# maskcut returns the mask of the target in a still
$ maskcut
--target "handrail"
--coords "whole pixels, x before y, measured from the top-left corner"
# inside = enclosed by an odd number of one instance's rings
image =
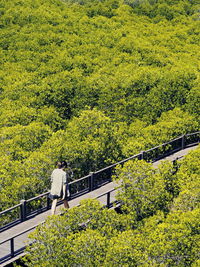
[[[22,231],[19,233],[0,242],[0,246],[1,245],[11,240],[12,239],[17,238],[17,237],[26,233],[34,229],[41,224],[45,222],[46,221],[43,221],[39,223],[33,226],[32,226],[29,228],[23,231]]]
[[[142,152],[136,155],[134,155],[128,158],[111,165],[107,167],[92,173],[77,180],[70,183],[71,185],[76,183],[77,182],[87,178],[91,179],[92,178],[96,175],[107,170],[112,168],[119,164],[121,164],[129,160],[137,157],[138,158],[142,158],[144,154],[150,151],[152,151],[164,145],[166,145],[178,140],[181,140],[181,147],[178,148],[182,149],[193,144],[199,143],[199,136],[198,138],[198,142],[193,143],[188,145],[185,145],[185,139],[187,136],[191,136],[196,134],[200,134],[200,132],[194,132],[196,133],[192,133],[185,135],[183,135],[178,138],[172,140],[163,144],[146,151],[142,151]],[[40,222],[40,223],[25,230],[11,237],[0,242],[0,245],[10,241],[10,251],[11,253],[2,258],[5,262],[5,258],[11,257],[11,258],[15,256],[16,252],[18,252],[22,253],[24,249],[25,248],[20,248],[20,250],[14,250],[14,238],[15,238],[30,231],[35,228],[43,222]],[[110,207],[111,207],[110,197],[110,193],[118,189],[116,188],[102,194],[95,198],[97,199],[105,195],[107,195],[107,203],[105,206],[109,208]],[[40,194],[40,195],[27,200],[26,199],[26,203],[44,196],[48,196],[49,192],[44,192],[46,193]],[[1,212],[0,215],[1,215],[15,208],[21,206],[19,207],[23,206],[23,202],[19,204],[6,210]],[[94,181],[90,181],[91,184]],[[171,150],[174,151],[174,150],[175,149]]]
[[[86,176],[80,178],[69,183],[69,185],[71,185],[78,182],[90,177],[90,175],[86,175]]]
[[[110,193],[117,190],[117,188],[113,188],[115,189],[112,189],[96,197],[96,199],[100,198],[108,194],[109,193]]]
[[[199,135],[198,138],[198,142],[192,142],[188,144],[185,144],[186,138],[191,136],[198,135],[200,134],[200,130],[196,132],[183,135],[164,143],[149,149],[145,151],[141,151],[141,152],[128,158],[122,160],[106,167],[91,173],[87,175],[69,183],[70,191],[74,191],[70,188],[79,184],[78,183],[86,179],[88,179],[88,181],[83,189],[78,190],[80,189],[75,188],[76,192],[72,193],[71,198],[76,197],[78,193],[79,195],[91,191],[97,187],[97,186],[101,185],[106,182],[109,182],[111,178],[112,169],[116,166],[124,163],[130,160],[135,158],[142,159],[146,156],[146,160],[148,160],[155,161],[161,158],[168,153],[168,154],[173,153],[173,152],[195,144],[199,143]],[[21,214],[20,215],[21,221],[22,221],[26,220],[28,216],[32,214],[33,212],[31,212],[27,214],[27,209],[26,204],[31,202],[32,201],[39,199],[45,196],[47,197],[47,206],[44,207],[40,210],[48,209],[50,208],[50,204],[48,196],[49,196],[49,192],[46,192],[27,200],[24,200],[19,204],[0,212],[0,216],[20,206],[20,210]],[[172,148],[171,150],[167,151],[160,151],[160,155],[155,157],[155,155],[148,155],[148,152],[149,153],[163,147],[163,146],[170,145],[176,141],[181,141],[181,143],[176,149]],[[111,170],[110,174],[106,174],[106,179],[105,179],[98,184],[97,178],[99,179],[98,175],[107,171],[107,170]],[[7,226],[2,226],[4,227],[0,227],[0,230],[5,227]],[[96,186],[94,183],[96,180]],[[10,222],[9,225],[13,222]]]
[[[21,203],[18,204],[5,210],[0,212],[0,216],[3,215],[3,214],[8,212],[16,208],[21,206]]]
[[[138,157],[138,155],[139,157],[141,153],[134,155],[130,157],[115,163],[106,167],[95,172],[94,173],[96,174],[101,173],[101,172],[109,169],[114,167],[127,161]]]
[[[17,237],[23,234],[25,234],[25,233],[30,231],[35,228],[41,224],[42,224],[46,221],[45,220],[41,222],[33,226],[32,226],[29,228],[23,231],[22,231],[19,233],[0,242],[0,246],[1,245],[6,242],[11,241],[9,240]],[[96,199],[101,198],[103,196],[108,194],[109,193],[113,193],[111,192],[116,191],[116,188],[112,189],[96,197]]]
[[[27,204],[29,202],[37,199],[47,195],[50,193],[48,192],[44,192],[46,193],[43,193],[30,199],[26,200]]]
[[[6,242],[10,241],[10,239],[12,239],[24,234],[27,232],[28,232],[40,225],[44,223],[45,221],[45,220],[41,222],[33,226],[32,226],[29,228],[23,231],[22,231],[19,233],[0,242],[0,246],[1,245]],[[109,193],[113,193],[111,192],[118,190],[115,188],[113,189],[112,189],[96,197],[95,199],[97,199],[103,196],[108,194]]]
[[[15,251],[14,246],[14,239],[34,229],[45,222],[46,221],[43,221],[15,235],[0,242],[0,246],[1,245],[7,242],[10,242],[10,254],[9,254],[5,256],[0,259],[0,264],[11,258],[15,257],[15,255],[18,251],[18,254],[23,252],[25,248],[26,247],[23,247]],[[112,203],[110,201],[110,193],[111,193],[117,189],[112,189],[108,191],[107,192],[100,195],[95,198],[96,199],[97,199],[105,195],[107,195],[107,204],[102,207],[105,207],[110,208]],[[113,204],[115,202],[114,200]],[[80,204],[77,205],[80,206]]]
[[[183,137],[184,136],[180,136],[167,142],[163,143],[159,145],[149,149],[143,152],[148,152],[156,149],[169,144],[175,142],[173,141],[181,140],[179,139]]]
[[[199,134],[200,132],[200,131],[197,131],[197,132],[186,134],[186,136],[194,135],[195,134]]]

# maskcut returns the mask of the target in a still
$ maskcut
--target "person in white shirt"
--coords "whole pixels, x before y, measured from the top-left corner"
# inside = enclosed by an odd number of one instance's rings
[[[69,208],[68,197],[68,188],[67,173],[64,171],[66,167],[67,169],[67,165],[66,161],[60,161],[62,162],[57,162],[57,168],[53,170],[52,174],[51,175],[51,186],[50,197],[53,201],[52,200],[51,214],[54,215],[56,210],[56,207],[58,199],[62,199],[64,202],[64,206],[67,210]]]

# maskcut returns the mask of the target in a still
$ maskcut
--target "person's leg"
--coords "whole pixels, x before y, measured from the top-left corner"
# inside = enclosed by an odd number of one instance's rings
[[[51,213],[51,215],[54,215],[56,210],[57,200],[58,199],[54,199],[52,202]]]
[[[69,209],[69,204],[67,200],[64,200],[64,207],[65,209]]]

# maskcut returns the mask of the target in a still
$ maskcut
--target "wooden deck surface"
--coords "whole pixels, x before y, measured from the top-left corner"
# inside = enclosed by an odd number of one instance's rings
[[[0,242],[11,237],[16,235],[38,224],[38,223],[42,223],[50,214],[50,210],[47,211],[37,215],[34,217],[26,221],[14,226],[11,228],[0,233]],[[77,206],[80,202],[80,200],[90,198],[96,198],[101,195],[115,188],[116,186],[115,182],[111,182],[93,191],[69,201],[70,208],[71,207]],[[153,162],[153,166],[157,167],[161,161],[166,160],[172,161],[178,158],[182,158],[183,157],[190,151],[196,148],[196,146],[192,147],[190,147],[173,154],[165,158],[154,163]],[[15,250],[24,247],[27,243],[28,245],[28,237],[27,237],[30,232],[30,231],[26,233],[22,235],[21,235],[15,239]],[[0,263],[2,258],[10,253],[10,246],[9,242],[7,242],[1,245],[0,246]],[[106,196],[102,196],[104,197],[99,198],[99,200],[102,204],[106,204]],[[115,195],[115,191],[111,193],[111,202],[115,199]],[[59,205],[56,212],[58,215],[60,212],[60,208],[64,205]],[[9,263],[7,262],[0,265],[1,267],[5,266]]]

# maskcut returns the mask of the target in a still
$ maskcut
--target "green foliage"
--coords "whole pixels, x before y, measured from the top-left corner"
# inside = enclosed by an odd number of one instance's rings
[[[92,230],[86,230],[85,232],[77,234],[75,238],[74,246],[72,250],[74,260],[73,261],[73,265],[78,266],[99,266],[103,263],[105,254],[106,246],[106,238],[102,236],[101,235],[98,231]]]
[[[199,147],[194,151],[190,152],[190,154],[183,160],[179,170],[177,174],[179,183],[181,184],[182,188],[188,187],[189,188],[192,184],[194,182],[198,182],[195,176],[199,176],[200,172],[200,164],[199,166],[200,161],[199,152],[200,152],[200,148]]]
[[[50,185],[50,174],[57,159],[65,159],[71,163],[76,178],[115,162],[179,136],[199,129],[199,4],[197,0],[157,0],[101,0],[33,0],[1,0],[0,5],[0,27],[1,31],[0,46],[0,167],[0,211],[18,203],[20,199],[26,199],[48,190]],[[199,148],[180,163],[177,174],[170,163],[163,163],[157,170],[143,161],[126,163],[122,168],[117,170],[117,178],[121,183],[118,198],[123,203],[120,215],[113,210],[102,209],[98,201],[91,200],[83,201],[80,207],[72,208],[62,216],[51,216],[31,234],[30,238],[35,242],[27,248],[27,266],[182,266],[199,266],[199,217],[200,190],[199,185]],[[1,218],[1,224],[9,221],[11,217]]]
[[[86,173],[90,170],[96,170],[101,167],[105,166],[105,162],[107,164],[115,160],[119,157],[120,151],[118,151],[118,147],[115,146],[115,139],[112,133],[112,123],[109,117],[105,116],[102,112],[95,110],[87,110],[82,112],[78,118],[74,118],[67,125],[64,139],[63,152],[63,157],[67,158],[73,163],[75,168],[80,169]]]
[[[156,123],[143,128],[137,128],[142,126],[140,121],[133,122],[130,126],[128,131],[129,135],[127,138],[127,143],[124,143],[122,147],[122,151],[127,157],[131,154],[136,154],[141,151],[144,151],[157,145],[163,143],[167,140],[171,140],[178,136],[185,133],[194,131],[198,126],[198,122],[195,121],[193,116],[188,114],[188,112],[184,112],[179,108],[175,108],[174,110],[163,113]]]
[[[24,260],[27,266],[58,266],[136,266],[198,266],[200,242],[200,232],[199,185],[199,181],[195,179],[199,176],[199,148],[192,152],[183,160],[178,163],[179,168],[175,175],[171,162],[163,162],[158,168],[153,169],[150,164],[140,161],[125,164],[123,168],[117,170],[118,180],[120,183],[119,194],[118,198],[123,201],[121,208],[122,213],[116,213],[115,209],[110,210],[103,208],[97,200],[83,200],[78,207],[74,207],[70,209],[61,216],[56,215],[48,217],[44,224],[38,226],[36,230],[30,235],[30,239],[35,241],[33,244],[27,247],[27,254]]]
[[[198,254],[200,242],[199,236],[199,220],[200,212],[198,208],[196,210],[183,213],[172,214],[168,216],[165,222],[160,224],[157,228],[150,236],[150,245],[148,249],[150,258],[158,264],[168,264],[172,266],[191,266],[192,262],[198,259]],[[154,239],[157,242],[153,242]]]
[[[9,205],[18,203],[21,198],[28,198],[49,189],[49,176],[55,161],[61,158],[70,161],[75,173],[76,178],[114,162],[190,131],[198,130],[199,124],[199,34],[198,1],[129,1],[125,2],[116,0],[68,0],[64,1],[56,0],[11,0],[0,2],[0,26],[1,30],[0,47],[0,136],[2,141],[0,145],[1,179],[0,185],[1,209],[6,209]],[[12,199],[9,192],[13,192]]]
[[[145,15],[150,17],[151,18],[161,19],[165,18],[168,20],[176,19],[178,17],[176,16],[191,15],[197,12],[198,5],[197,1],[183,1],[179,0],[173,1],[169,0],[165,1],[159,0],[158,1],[152,0],[124,0],[124,2],[132,7],[134,12],[141,15]]]
[[[10,156],[14,160],[19,160],[25,158],[26,158],[31,154],[29,153],[40,147],[44,140],[50,137],[51,133],[51,129],[47,126],[42,123],[38,123],[34,122],[27,126],[15,125],[17,126],[1,128],[1,142],[2,140],[0,147],[1,153],[3,152]]]
[[[190,153],[183,161],[177,173],[177,182],[179,185],[181,192],[178,197],[174,200],[173,210],[184,211],[190,211],[200,207],[200,194],[199,196],[200,189],[200,185],[199,187],[200,181],[199,182],[200,172],[200,162],[199,153],[200,149],[198,148],[197,150]]]
[[[134,234],[134,231],[128,230],[130,231],[124,231],[123,233],[116,236],[110,240],[109,247],[107,252],[105,261],[104,266],[134,266],[143,265],[147,260],[147,254],[146,256],[144,252],[142,254],[140,251],[142,247],[141,246],[141,237],[138,235]]]
[[[116,143],[116,138],[113,134],[113,125],[109,117],[105,116],[102,112],[95,110],[85,110],[77,117],[75,117],[69,121],[65,129],[56,132],[36,151],[32,153],[25,163],[27,165],[26,170],[27,176],[36,177],[41,177],[48,186],[50,181],[49,176],[54,164],[58,158],[65,159],[71,163],[75,178],[88,174],[90,171],[94,171],[99,168],[104,167],[110,163],[116,161],[120,156],[120,151],[119,147]]]
[[[155,214],[157,210],[161,210],[166,211],[170,200],[172,200],[172,196],[168,186],[169,177],[172,176],[172,167],[166,166],[162,166],[160,173],[152,167],[151,164],[141,161],[140,162],[136,161],[126,163],[123,168],[118,170],[117,176],[117,180],[119,180],[121,189],[118,194],[117,199],[123,203],[123,210],[127,213],[132,214],[132,220],[138,221],[148,216]]]
[[[3,62],[1,70],[2,83],[1,88],[1,98],[4,103],[11,100],[15,102],[11,110],[22,104],[28,108],[37,108],[36,113],[30,120],[37,119],[38,112],[46,106],[53,107],[62,119],[68,119],[86,106],[97,106],[116,120],[132,121],[135,117],[144,119],[149,122],[154,121],[162,112],[184,104],[187,96],[193,85],[193,81],[197,78],[198,56],[198,21],[192,21],[188,15],[187,24],[181,16],[182,21],[159,23],[155,26],[149,19],[132,14],[131,9],[117,1],[64,1],[39,1],[30,2],[6,1],[2,6],[2,16],[1,21],[3,30],[0,43]],[[154,6],[155,10],[159,10],[155,3],[148,3],[148,1],[136,1],[134,4]],[[166,5],[171,7],[171,3],[158,3],[158,5]],[[7,117],[8,111],[3,111],[3,118]],[[181,1],[177,1],[176,5],[181,5]],[[162,9],[167,12],[167,7]],[[186,0],[183,5],[187,6]],[[75,2],[81,5],[70,3]]]
[[[187,106],[186,104],[187,110],[190,110],[192,114],[193,113],[196,117],[199,117],[200,112],[198,102],[199,104],[200,97],[200,93],[199,93],[200,91],[198,87],[196,87],[192,89],[188,95],[187,100]]]
[[[81,202],[79,207],[75,207],[71,209],[65,214],[62,216],[50,216],[43,225],[39,226],[34,233],[29,236],[37,241],[26,250],[31,253],[27,255],[27,260],[31,260],[31,262],[28,261],[28,266],[32,264],[38,266],[41,265],[46,267],[49,261],[54,266],[59,263],[59,266],[73,265],[74,266],[80,265],[87,266],[100,266],[104,259],[108,243],[107,238],[111,238],[115,234],[123,230],[115,225],[120,225],[127,223],[122,221],[123,216],[117,217],[114,211],[107,210],[103,210],[101,206],[97,200],[86,200]],[[111,221],[108,225],[104,223]],[[40,257],[38,257],[38,253],[40,253]],[[101,222],[98,221],[101,217]],[[85,228],[89,229],[84,230]]]

